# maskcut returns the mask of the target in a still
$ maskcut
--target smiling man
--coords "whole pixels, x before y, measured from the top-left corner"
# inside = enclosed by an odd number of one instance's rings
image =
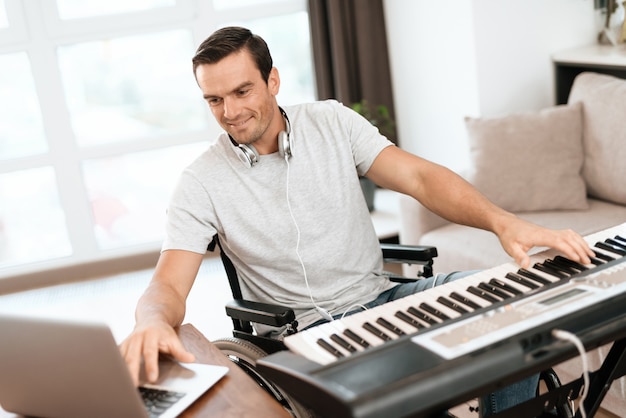
[[[193,361],[193,356],[185,350],[173,329],[184,320],[186,300],[210,241],[216,233],[238,273],[244,298],[293,307],[302,328],[352,312],[355,306],[375,306],[464,276],[458,273],[433,277],[406,284],[393,284],[383,271],[381,251],[357,177],[367,176],[380,186],[412,196],[434,212],[451,221],[488,230],[497,235],[504,249],[523,267],[529,263],[527,252],[536,245],[555,248],[573,260],[588,264],[591,252],[582,237],[570,230],[552,231],[527,222],[497,207],[451,170],[401,150],[381,135],[366,119],[336,101],[324,101],[280,108],[276,100],[281,81],[265,42],[245,28],[229,27],[216,31],[200,45],[193,59],[194,75],[208,105],[224,132],[213,145],[184,171],[168,208],[167,235],[152,281],[137,304],[135,331],[120,345],[133,376],[137,377],[142,358],[149,378],[156,379],[158,352],[168,353],[180,361]],[[537,379],[532,378],[488,397],[483,416],[534,396]],[[258,334],[273,332],[257,325]]]

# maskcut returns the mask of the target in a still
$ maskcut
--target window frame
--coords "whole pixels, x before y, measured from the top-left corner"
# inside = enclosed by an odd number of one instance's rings
[[[75,141],[55,50],[60,46],[108,38],[112,38],[178,29],[189,29],[196,46],[217,28],[238,22],[307,11],[307,0],[280,0],[239,8],[216,10],[209,0],[177,0],[176,5],[154,10],[67,20],[60,19],[55,1],[25,2],[18,0],[4,0],[10,27],[0,30],[0,53],[25,51],[28,55],[41,110],[44,132],[48,142],[48,153],[0,161],[0,174],[39,167],[50,166],[54,169],[61,207],[65,211],[69,237],[73,252],[72,256],[28,263],[0,267],[0,282],[7,278],[88,263],[97,263],[109,260],[158,253],[161,243],[156,242],[104,250],[99,248],[94,232],[91,208],[81,169],[82,161],[151,150],[215,139],[220,130],[208,108],[204,110],[210,128],[200,130],[155,137],[147,141],[139,139],[117,143],[80,147]]]

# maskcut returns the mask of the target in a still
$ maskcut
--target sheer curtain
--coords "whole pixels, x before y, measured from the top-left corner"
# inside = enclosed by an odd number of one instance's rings
[[[349,106],[364,99],[374,106],[383,105],[387,107],[393,118],[394,112],[383,5],[381,0],[309,0],[309,15],[318,99],[334,98]]]

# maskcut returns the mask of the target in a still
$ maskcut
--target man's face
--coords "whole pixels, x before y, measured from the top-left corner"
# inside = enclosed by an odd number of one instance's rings
[[[272,69],[267,83],[263,80],[260,72],[247,50],[242,50],[226,57],[214,64],[204,64],[197,67],[196,72],[196,79],[214,116],[222,128],[234,138],[239,144],[249,144],[259,141],[271,144],[275,143],[277,133],[269,132],[268,128],[273,118],[276,107],[275,97],[278,92],[279,80],[276,69]]]

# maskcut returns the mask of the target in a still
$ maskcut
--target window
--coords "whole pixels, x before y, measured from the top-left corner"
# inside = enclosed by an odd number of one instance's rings
[[[58,58],[64,91],[73,131],[78,144],[85,146],[140,138],[150,140],[157,136],[206,129],[205,111],[199,100],[198,90],[190,70],[189,61],[194,52],[192,33],[187,30],[170,30],[119,38],[99,40],[58,47]]]
[[[44,132],[40,106],[27,54],[23,51],[9,54],[0,55],[0,89],[3,93],[0,97],[0,112],[3,116],[3,121],[0,125],[0,159],[3,160],[39,154],[49,151]]]
[[[150,10],[156,8],[167,6],[175,6],[176,0],[135,0],[131,1],[125,0],[109,0],[105,1],[97,0],[57,0],[58,15],[62,19],[74,19],[107,15]]]
[[[9,27],[8,22],[7,15],[4,0],[0,0],[0,29]]]
[[[247,26],[267,40],[281,76],[280,104],[315,100],[306,0],[200,0],[47,0],[43,2],[0,0],[0,111],[4,118],[0,128],[0,279],[16,274],[83,262],[104,260],[158,250],[162,240],[166,206],[179,174],[221,132],[205,104],[191,72],[191,58],[198,44],[217,27],[235,24]]]

